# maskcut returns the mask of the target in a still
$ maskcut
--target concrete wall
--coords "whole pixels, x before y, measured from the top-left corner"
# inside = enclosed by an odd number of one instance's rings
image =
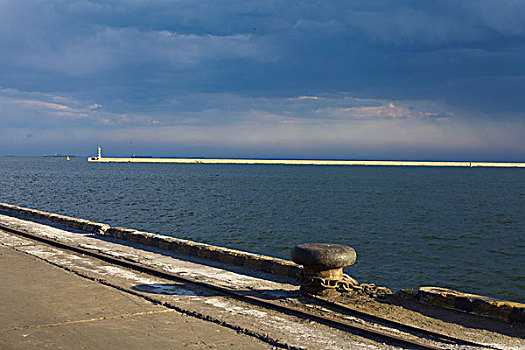
[[[416,161],[335,161],[327,160],[279,160],[257,159],[216,159],[194,158],[121,158],[89,157],[88,162],[111,163],[170,163],[193,164],[247,164],[278,165],[325,165],[354,166],[418,166],[463,167],[525,167],[525,163],[499,163],[477,162],[438,162]]]
[[[301,269],[300,266],[290,261],[252,253],[185,240],[157,234],[119,227],[111,227],[107,224],[55,214],[27,208],[1,203],[0,204],[0,211],[15,216],[37,219],[62,225],[66,227],[117,238],[145,245],[151,246],[184,254],[221,262],[232,265],[245,267],[281,276],[295,278]]]

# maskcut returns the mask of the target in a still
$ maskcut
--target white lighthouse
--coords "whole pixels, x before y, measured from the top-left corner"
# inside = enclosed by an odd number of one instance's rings
[[[97,157],[88,157],[88,161],[90,162],[94,162],[99,161],[102,159],[101,151],[101,147],[99,147],[101,146],[97,147]]]

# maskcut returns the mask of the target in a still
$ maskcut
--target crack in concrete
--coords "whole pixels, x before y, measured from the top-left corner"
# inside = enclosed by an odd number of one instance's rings
[[[23,330],[36,329],[65,326],[106,320],[119,319],[125,319],[132,318],[140,316],[174,312],[177,310],[169,309],[164,310],[150,311],[116,315],[112,316],[103,316],[94,318],[62,322],[45,324],[36,325],[20,326],[0,329],[0,333],[4,333],[12,331]]]

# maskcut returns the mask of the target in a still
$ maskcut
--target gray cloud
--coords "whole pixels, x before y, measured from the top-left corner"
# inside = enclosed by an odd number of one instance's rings
[[[451,120],[473,123],[488,121],[514,122],[518,131],[523,126],[525,102],[521,95],[525,87],[525,20],[525,3],[517,1],[385,1],[294,1],[285,3],[280,1],[137,1],[62,1],[0,1],[0,126],[14,128],[97,128],[120,129],[146,127],[159,132],[162,127],[190,126],[211,129],[226,126],[249,132],[243,125],[260,122],[260,118],[274,116],[280,126],[303,125],[298,132],[308,139],[306,125],[363,121],[370,123],[362,132],[372,132],[373,124],[381,129],[392,116],[407,120],[405,126]],[[396,137],[405,138],[400,131]]]

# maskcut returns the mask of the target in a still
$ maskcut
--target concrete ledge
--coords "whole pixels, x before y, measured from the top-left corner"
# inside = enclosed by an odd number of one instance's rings
[[[402,297],[411,298],[436,306],[466,312],[480,316],[484,316],[517,323],[525,323],[525,304],[500,300],[484,296],[460,292],[449,289],[437,287],[421,287],[418,289],[410,289],[398,291],[396,294]]]
[[[106,224],[94,222],[88,220],[75,218],[41,211],[2,203],[0,203],[0,211],[16,216],[20,216],[56,223],[64,226],[97,234],[103,234],[110,226]]]
[[[290,261],[257,254],[180,239],[172,237],[119,227],[111,227],[106,224],[41,211],[2,203],[0,203],[0,211],[10,215],[52,222],[67,227],[97,234],[104,235],[162,249],[188,255],[221,262],[226,264],[245,267],[269,273],[280,276],[295,278],[302,269],[300,266]]]
[[[95,157],[89,157],[87,162],[102,163],[167,163],[190,164],[249,164],[272,165],[315,165],[338,166],[435,166],[458,167],[525,167],[525,163],[505,163],[483,162],[465,162],[415,161],[367,161],[331,160],[313,160],[291,159],[222,159],[200,158],[117,158]]]
[[[295,278],[301,267],[290,261],[242,251],[200,243],[182,239],[130,229],[119,227],[111,227],[105,231],[104,235],[126,240],[133,242],[166,250],[173,251],[183,254],[221,262],[226,264],[245,267],[281,276]]]

